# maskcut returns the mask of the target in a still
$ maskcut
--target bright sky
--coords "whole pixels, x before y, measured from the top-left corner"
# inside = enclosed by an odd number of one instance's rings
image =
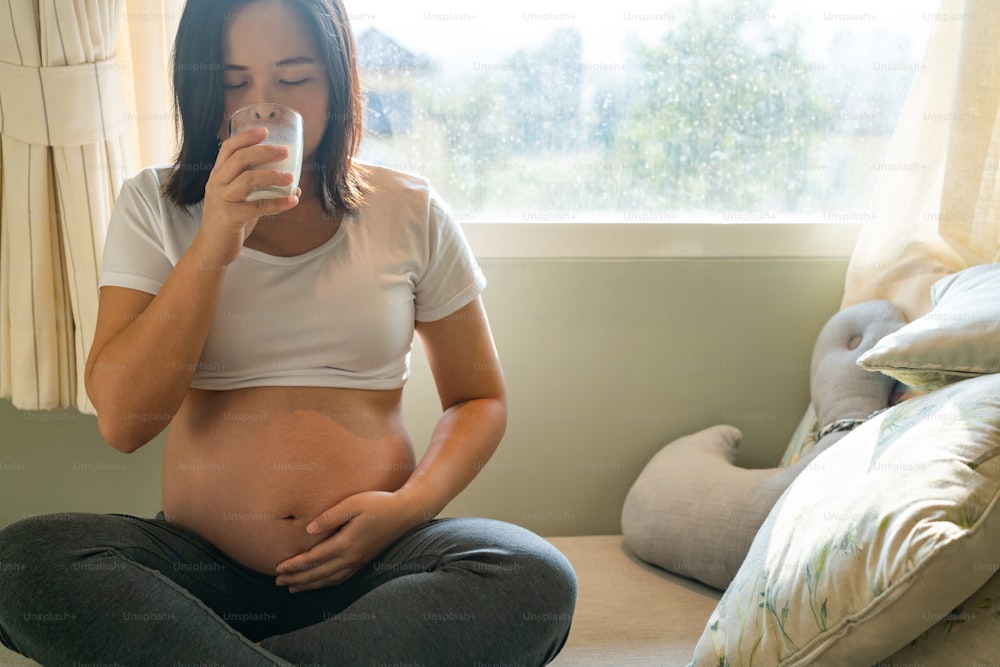
[[[457,0],[423,0],[417,3],[404,0],[345,0],[355,31],[359,33],[369,26],[377,26],[406,47],[440,61],[464,62],[497,62],[522,46],[539,46],[553,29],[560,27],[576,27],[584,35],[585,63],[614,63],[623,61],[627,40],[631,37],[649,43],[655,42],[691,4],[691,0],[621,0],[617,2],[584,5],[577,0],[536,0],[520,3],[475,3]],[[741,20],[751,25],[756,21],[794,22],[807,26],[807,48],[815,50],[817,59],[826,57],[830,39],[844,28],[883,35],[904,32],[915,36],[914,44],[922,44],[933,24],[954,18],[941,14],[941,0],[815,0],[805,3],[800,0],[773,0],[771,7],[763,16],[748,10]],[[718,0],[698,0],[706,7]],[[920,58],[921,50],[912,57]]]

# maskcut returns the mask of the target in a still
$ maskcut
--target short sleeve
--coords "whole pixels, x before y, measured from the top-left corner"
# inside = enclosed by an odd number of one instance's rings
[[[486,280],[461,228],[454,220],[444,203],[432,192],[428,214],[428,254],[426,268],[416,285],[415,318],[419,321],[436,321],[453,313],[471,302],[485,289]]]
[[[109,286],[126,287],[157,295],[173,267],[165,251],[161,223],[158,181],[149,170],[125,182],[116,202],[109,222],[102,260],[99,287]]]

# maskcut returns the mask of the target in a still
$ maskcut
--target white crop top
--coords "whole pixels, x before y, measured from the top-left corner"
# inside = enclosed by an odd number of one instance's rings
[[[408,377],[415,320],[432,321],[445,317],[472,301],[487,284],[462,232],[428,182],[420,177],[368,166],[372,191],[359,214],[345,217],[335,235],[322,245],[297,257],[277,257],[244,246],[238,259],[228,267],[219,304],[191,384],[194,388],[220,390],[269,385],[388,389],[401,388]],[[202,216],[202,203],[184,210],[163,197],[159,187],[170,171],[169,165],[146,168],[124,184],[109,223],[99,285],[125,287],[156,294],[194,238]]]

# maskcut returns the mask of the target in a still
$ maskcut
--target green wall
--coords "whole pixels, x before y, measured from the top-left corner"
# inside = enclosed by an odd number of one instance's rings
[[[489,286],[484,296],[507,377],[510,399],[510,422],[501,448],[468,490],[449,506],[447,514],[492,516],[524,525],[543,535],[618,533],[621,505],[628,488],[650,456],[669,440],[714,424],[731,423],[745,432],[738,462],[749,467],[771,466],[780,456],[808,402],[808,366],[814,338],[825,321],[839,306],[847,260],[787,259],[654,260],[484,260]],[[123,512],[151,516],[159,507],[159,464],[163,435],[133,455],[121,455],[102,442],[94,418],[73,411],[23,412],[0,400],[0,526],[33,514],[68,511]],[[440,410],[427,365],[416,344],[411,379],[405,394],[406,419],[421,452]]]

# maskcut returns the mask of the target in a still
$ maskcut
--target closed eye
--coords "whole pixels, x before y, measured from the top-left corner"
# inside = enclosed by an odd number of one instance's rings
[[[230,84],[228,84],[224,85],[224,89],[229,90],[233,90],[241,88],[246,86],[248,82],[242,82],[244,83],[228,85]]]
[[[300,80],[290,81],[281,80],[280,82],[286,85],[297,86],[305,83],[311,81],[311,78],[305,78]]]

